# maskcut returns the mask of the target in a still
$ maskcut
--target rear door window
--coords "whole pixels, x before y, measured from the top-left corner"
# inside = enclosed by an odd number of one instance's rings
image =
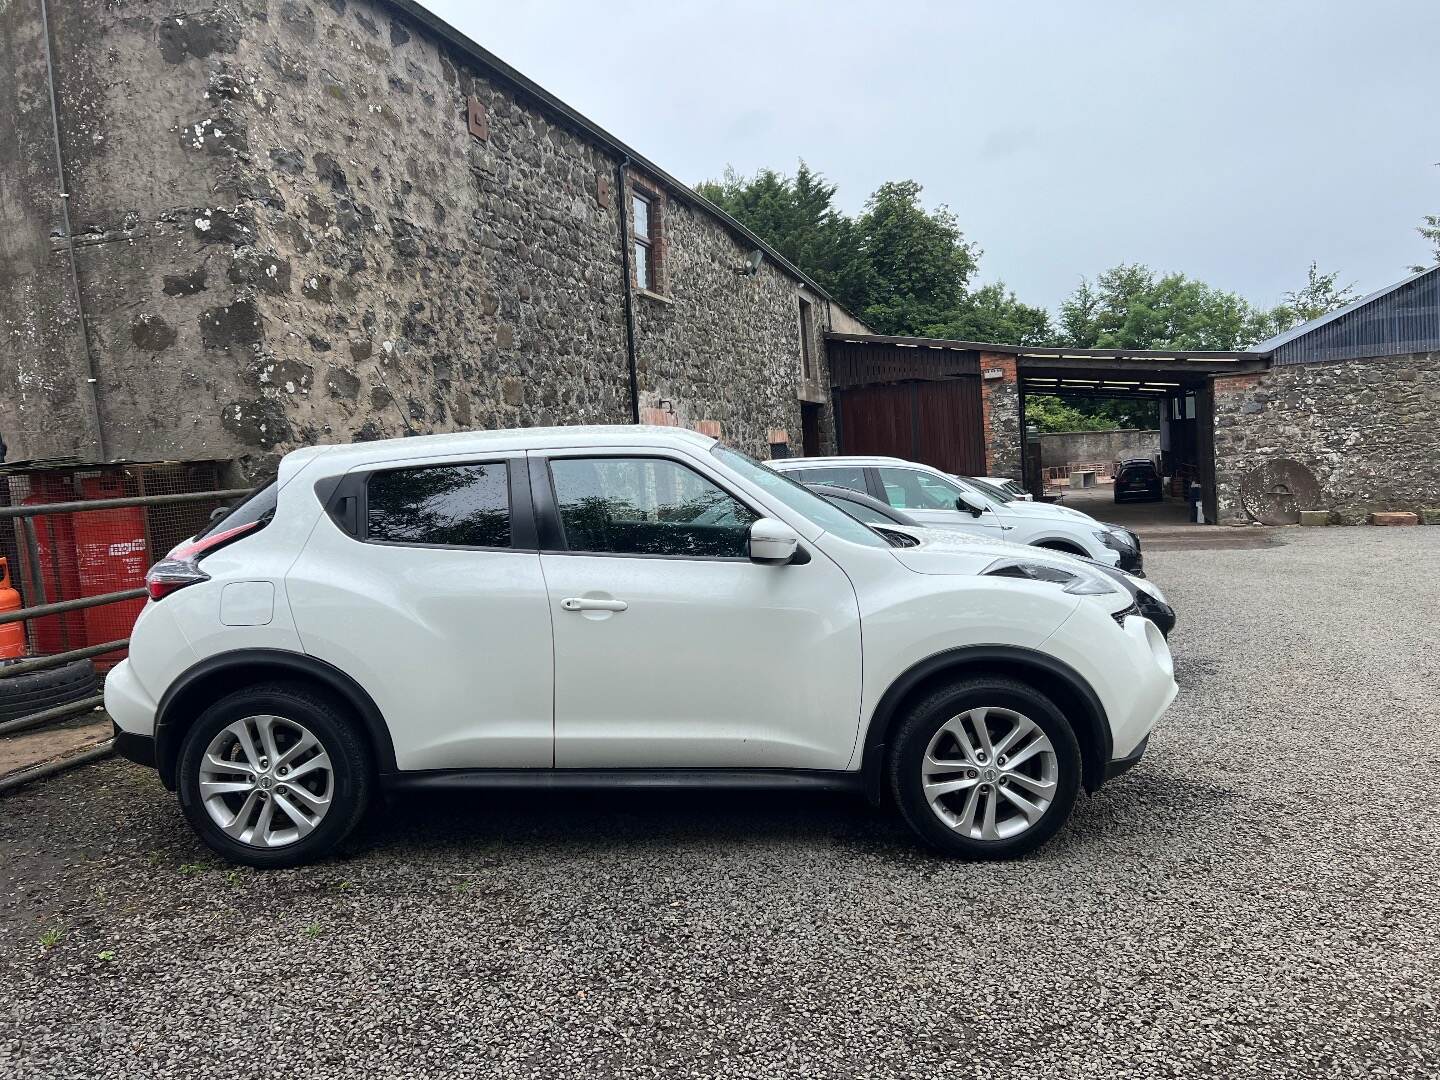
[[[503,548],[511,546],[511,518],[507,465],[494,463],[433,466],[377,471],[368,477],[366,493],[367,518],[366,539],[373,542],[477,548]]]
[[[851,489],[864,494],[868,494],[863,467],[855,466],[805,468],[803,482],[810,484],[823,484]]]

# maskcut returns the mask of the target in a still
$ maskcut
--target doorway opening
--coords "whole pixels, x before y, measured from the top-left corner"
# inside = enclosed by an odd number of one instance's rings
[[[815,403],[801,402],[802,424],[802,455],[808,457],[821,455],[823,451],[821,444],[820,429],[820,412],[822,405]]]

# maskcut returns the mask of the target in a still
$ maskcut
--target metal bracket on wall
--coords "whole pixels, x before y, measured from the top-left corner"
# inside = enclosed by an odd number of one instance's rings
[[[488,115],[484,104],[476,97],[472,95],[467,100],[467,119],[469,135],[481,140],[488,140]]]

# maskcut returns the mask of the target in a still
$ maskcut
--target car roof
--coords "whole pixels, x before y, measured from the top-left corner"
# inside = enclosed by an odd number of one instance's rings
[[[285,456],[281,471],[289,471],[317,458],[322,458],[326,469],[345,469],[368,462],[471,453],[486,454],[521,452],[526,450],[575,447],[642,446],[708,451],[718,440],[688,429],[668,426],[627,425],[578,425],[568,426],[468,431],[342,444],[325,444],[298,449]]]
[[[930,467],[895,457],[863,455],[853,456],[810,456],[779,459],[766,463],[780,470],[792,468],[819,467],[842,465],[890,465]]]

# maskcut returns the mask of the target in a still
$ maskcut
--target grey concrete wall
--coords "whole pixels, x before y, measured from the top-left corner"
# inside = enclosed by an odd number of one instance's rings
[[[49,75],[38,0],[14,0],[0,7],[0,131],[0,390],[0,432],[12,449],[30,456],[91,456],[100,452],[96,437],[94,398],[65,237],[60,159],[56,149]]]
[[[1160,451],[1160,434],[1158,430],[1123,429],[1110,431],[1085,431],[1041,433],[1039,437],[1043,467],[1060,466],[1071,463],[1111,462],[1130,457],[1152,457]]]
[[[1247,476],[1267,463],[1286,458],[1310,472],[1318,484],[1317,509],[1328,509],[1338,523],[1361,524],[1372,511],[1413,511],[1440,506],[1440,352],[1404,356],[1275,367],[1260,374],[1215,379],[1215,450],[1218,510],[1220,523],[1249,521],[1244,494]]]
[[[94,433],[83,411],[92,387],[109,457],[232,457],[253,474],[296,445],[478,427],[627,421],[631,414],[621,267],[619,161],[603,148],[374,0],[239,0],[180,15],[158,2],[54,4],[64,157],[68,166],[81,293],[98,380],[89,383],[69,277],[50,140],[36,0],[0,6],[0,101],[26,122],[0,135],[0,244],[5,356],[0,358],[0,422],[14,457],[88,452]],[[672,192],[665,209],[666,297],[634,301],[641,407],[689,425],[707,421],[738,447],[761,455],[779,430],[799,445],[801,397],[824,403],[823,431],[831,431],[822,335],[835,314],[815,296],[815,379],[802,382],[797,298],[803,286],[769,260],[753,278],[734,274],[751,245]],[[468,99],[483,105],[484,137],[469,132]]]

